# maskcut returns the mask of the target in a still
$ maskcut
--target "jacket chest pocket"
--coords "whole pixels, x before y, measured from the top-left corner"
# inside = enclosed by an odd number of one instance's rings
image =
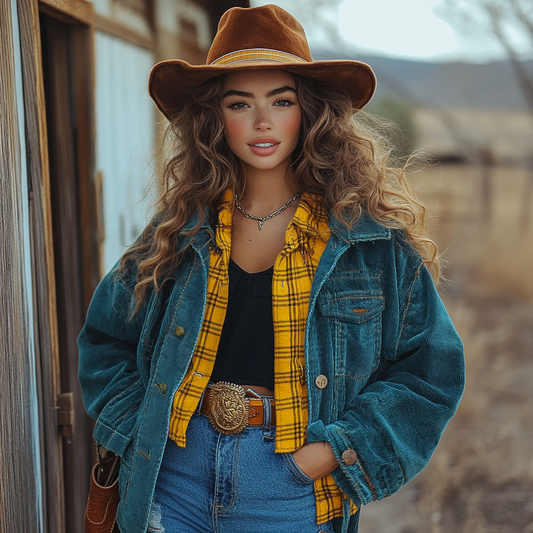
[[[379,364],[382,333],[382,313],[385,305],[383,296],[379,296],[357,293],[346,293],[320,303],[321,314],[329,319],[329,328],[334,351],[335,375],[358,380],[363,380],[369,377]]]

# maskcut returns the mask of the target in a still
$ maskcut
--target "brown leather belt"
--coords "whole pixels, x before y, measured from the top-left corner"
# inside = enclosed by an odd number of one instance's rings
[[[241,386],[225,382],[219,382],[206,389],[201,406],[201,412],[209,417],[211,424],[219,431],[226,434],[240,433],[247,425],[263,425],[267,420],[264,402],[270,407],[270,425],[276,425],[275,400],[271,398],[257,398],[244,390]]]

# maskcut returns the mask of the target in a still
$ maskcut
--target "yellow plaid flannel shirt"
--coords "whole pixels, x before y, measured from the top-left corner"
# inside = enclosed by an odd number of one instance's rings
[[[276,452],[293,452],[303,446],[307,441],[308,406],[305,367],[304,338],[310,292],[315,272],[329,237],[329,223],[327,215],[319,206],[317,200],[311,194],[303,194],[295,214],[286,232],[284,248],[275,261],[272,285],[272,296],[275,348],[275,390],[277,423],[276,430]],[[184,447],[186,442],[186,431],[190,418],[196,409],[213,370],[228,302],[228,265],[230,261],[233,195],[231,191],[226,191],[219,214],[216,235],[218,250],[211,249],[207,295],[207,301],[200,334],[190,366],[174,398],[170,422],[169,435],[178,445]],[[344,495],[329,474],[315,482],[315,493],[317,508],[317,525],[337,516],[342,516]],[[358,510],[351,501],[352,513]]]

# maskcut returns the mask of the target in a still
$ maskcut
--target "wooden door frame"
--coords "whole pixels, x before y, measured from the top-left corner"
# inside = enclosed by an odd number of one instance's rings
[[[99,261],[95,260],[95,254],[99,254],[98,240],[96,233],[96,216],[95,155],[94,87],[94,48],[95,16],[92,3],[82,0],[38,0],[39,12],[72,25],[74,42],[75,54],[79,60],[74,61],[73,67],[74,91],[76,95],[76,107],[75,112],[78,132],[76,146],[78,158],[77,168],[79,179],[79,196],[84,200],[80,204],[80,214],[84,229],[82,233],[82,263],[84,286],[84,303],[87,308],[95,288],[100,279]]]
[[[63,459],[64,445],[57,419],[57,396],[62,392],[58,334],[55,267],[53,246],[52,213],[46,110],[43,75],[42,50],[39,17],[40,12],[72,26],[75,52],[81,60],[75,61],[73,79],[76,98],[76,122],[84,126],[79,128],[76,140],[77,161],[76,168],[79,179],[80,213],[83,229],[81,236],[83,295],[83,307],[87,307],[94,289],[100,278],[98,245],[96,231],[96,199],[94,181],[95,132],[94,125],[94,45],[94,17],[92,4],[84,0],[17,0],[22,57],[25,120],[32,229],[32,257],[34,281],[34,308],[36,339],[35,338],[40,406],[40,446],[43,469],[42,481],[44,533],[66,533],[67,525],[65,504]],[[88,420],[80,420],[83,425]]]
[[[42,488],[43,500],[43,519],[45,531],[65,532],[64,517],[65,512],[64,505],[62,443],[57,427],[56,416],[56,399],[60,392],[60,379],[58,349],[54,262],[52,242],[50,193],[48,165],[48,150],[41,55],[38,7],[34,0],[19,0],[19,23],[21,40],[23,81],[25,101],[26,135],[32,228],[32,246],[36,332],[36,365],[39,372],[40,424],[40,449],[43,468]]]

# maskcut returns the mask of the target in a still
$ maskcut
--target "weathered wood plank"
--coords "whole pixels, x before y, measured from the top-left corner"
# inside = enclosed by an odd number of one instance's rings
[[[56,18],[60,18],[57,14],[62,14],[66,17],[65,22],[73,23],[77,22],[88,25],[92,24],[93,18],[93,7],[91,3],[84,0],[39,0],[40,10]]]
[[[57,427],[55,406],[57,395],[61,392],[57,330],[56,293],[52,235],[52,228],[46,111],[42,67],[42,53],[38,5],[37,0],[19,0],[19,12],[24,90],[25,98],[26,137],[28,160],[28,171],[31,189],[32,259],[35,299],[35,322],[40,409],[41,433],[41,453],[43,468],[43,512],[46,531],[61,533],[65,531],[65,516],[63,475],[62,440]]]
[[[31,299],[32,288],[28,265],[29,259],[26,254],[28,234],[26,211],[23,195],[27,194],[26,176],[23,171],[25,154],[22,150],[19,123],[22,99],[17,97],[17,85],[21,77],[17,75],[15,58],[17,42],[13,33],[13,20],[18,28],[18,20],[9,0],[0,0],[0,90],[0,173],[0,410],[0,511],[0,533],[17,531],[24,533],[41,532],[39,506],[42,491],[35,484],[40,474],[38,448],[35,419],[37,411],[36,401],[33,335]]]

